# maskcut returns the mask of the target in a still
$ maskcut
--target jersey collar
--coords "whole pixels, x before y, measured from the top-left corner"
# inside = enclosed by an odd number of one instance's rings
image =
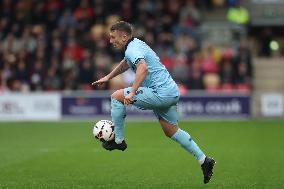
[[[124,51],[126,51],[127,48],[130,42],[134,40],[134,37],[133,37],[129,39],[126,44],[125,47]]]

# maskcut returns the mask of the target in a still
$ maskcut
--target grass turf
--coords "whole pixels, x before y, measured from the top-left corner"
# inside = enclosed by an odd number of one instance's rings
[[[202,181],[202,172],[196,160],[174,142],[166,138],[156,122],[127,123],[126,133],[128,148],[125,152],[115,151],[110,152],[102,149],[99,142],[94,140],[92,133],[92,123],[88,122],[57,123],[37,122],[0,123],[0,189],[8,188],[31,189],[92,189],[106,188],[117,189],[140,189],[204,188]],[[212,181],[205,187],[209,189],[214,188],[246,189],[255,188],[261,189],[283,188],[284,182],[284,172],[283,168],[284,160],[283,145],[284,121],[271,121],[197,122],[181,122],[180,127],[188,131],[203,150],[209,155],[213,156],[217,162]]]

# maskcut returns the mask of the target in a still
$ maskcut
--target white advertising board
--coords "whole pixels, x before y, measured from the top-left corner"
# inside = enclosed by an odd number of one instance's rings
[[[283,110],[284,112],[283,105],[284,105],[283,101],[283,97],[281,94],[273,93],[269,93],[267,94],[263,94],[261,97],[261,111],[263,116],[272,116],[270,117],[279,116],[283,116]]]
[[[0,120],[12,121],[23,120],[39,120],[37,121],[45,120],[59,120],[61,117],[61,97],[59,93],[28,93],[26,94],[10,93],[0,95]]]

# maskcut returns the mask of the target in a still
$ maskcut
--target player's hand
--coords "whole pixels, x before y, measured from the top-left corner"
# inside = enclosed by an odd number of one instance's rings
[[[130,92],[124,99],[124,105],[126,105],[126,106],[133,103],[133,97],[135,96],[135,92]]]
[[[109,77],[107,76],[104,77],[98,80],[93,82],[91,85],[95,85],[99,86],[109,81]]]

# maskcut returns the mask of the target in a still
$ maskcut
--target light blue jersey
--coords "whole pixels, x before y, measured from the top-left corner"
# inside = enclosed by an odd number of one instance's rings
[[[148,67],[148,73],[144,81],[141,86],[142,87],[147,87],[152,89],[157,92],[159,96],[164,97],[175,97],[179,96],[179,93],[177,85],[170,75],[165,66],[161,63],[159,58],[153,50],[144,42],[136,38],[133,38],[128,44],[126,47],[125,54],[125,58],[130,68],[135,72],[136,72],[136,66],[139,61],[139,60],[144,59]]]

